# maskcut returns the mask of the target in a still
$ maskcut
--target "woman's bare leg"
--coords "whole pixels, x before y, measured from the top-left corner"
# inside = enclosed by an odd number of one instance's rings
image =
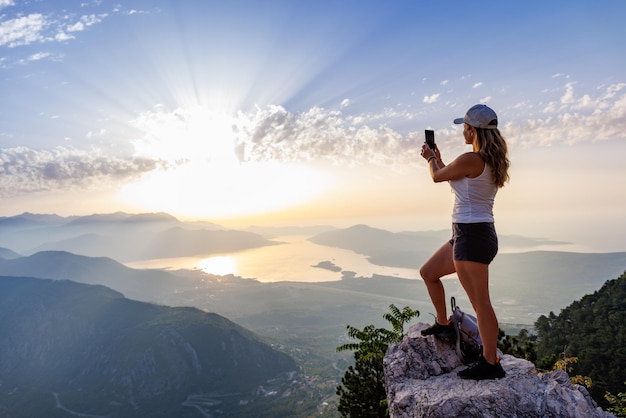
[[[455,266],[453,260],[453,247],[448,241],[430,257],[420,269],[420,274],[425,283],[431,300],[436,311],[436,321],[443,325],[447,323],[448,319],[446,305],[445,290],[441,281],[441,277],[451,274],[455,272]]]
[[[479,330],[483,344],[483,356],[488,363],[494,364],[497,360],[497,352],[498,322],[490,300],[488,283],[489,281],[489,265],[470,261],[458,261],[454,261],[458,277],[467,294],[472,305],[476,313]]]

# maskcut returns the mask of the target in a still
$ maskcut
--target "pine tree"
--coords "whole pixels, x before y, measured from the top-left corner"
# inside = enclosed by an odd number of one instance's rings
[[[419,316],[419,312],[406,307],[401,311],[392,303],[389,307],[390,311],[382,316],[392,325],[392,329],[377,328],[373,325],[368,325],[361,330],[351,326],[347,325],[348,335],[359,342],[345,344],[338,347],[337,351],[354,350],[355,365],[349,367],[342,379],[342,386],[337,387],[336,393],[340,397],[338,410],[343,418],[383,418],[388,416],[386,396],[384,381],[383,358],[390,343],[400,341],[404,335],[404,325],[413,318]]]
[[[598,291],[587,295],[563,309],[558,316],[552,312],[547,316],[541,316],[535,323],[538,339],[537,350],[539,367],[543,368],[561,358],[577,358],[577,362],[572,365],[572,373],[590,378],[593,383],[589,391],[593,398],[603,407],[608,407],[608,399],[603,396],[607,393],[624,393],[625,381],[626,371],[626,273],[616,279],[607,281]]]

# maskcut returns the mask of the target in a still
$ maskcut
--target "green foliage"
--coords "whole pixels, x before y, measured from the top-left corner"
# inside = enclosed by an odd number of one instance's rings
[[[536,362],[537,356],[536,346],[537,344],[537,336],[529,333],[527,329],[521,329],[517,336],[506,335],[504,331],[500,329],[498,337],[498,346],[503,353],[512,355],[516,357],[525,359],[532,362]]]
[[[537,336],[529,334],[528,330],[522,328],[517,336],[506,335],[504,331],[500,329],[498,339],[498,346],[503,353],[512,355],[518,358],[522,358],[532,362],[540,369],[548,370],[549,369],[553,371],[559,369],[565,370],[570,375],[573,370],[572,364],[579,362],[577,357],[566,357],[562,352],[560,358],[555,355],[544,357],[541,361],[542,367],[538,366],[537,355]],[[590,389],[592,385],[592,380],[587,376],[575,375],[570,377],[570,381],[574,384],[578,384]]]
[[[358,342],[344,344],[337,347],[337,351],[354,350],[355,365],[349,367],[342,379],[342,386],[337,387],[337,394],[340,398],[338,408],[342,417],[358,418],[382,418],[388,416],[388,412],[384,382],[383,358],[390,343],[401,341],[404,335],[404,325],[413,318],[419,316],[419,312],[408,307],[400,310],[392,303],[389,307],[390,312],[383,315],[383,318],[391,324],[393,329],[377,328],[373,325],[364,326],[363,330],[347,325],[348,335]]]
[[[616,396],[611,393],[607,392],[605,395],[605,400],[609,403],[610,407],[607,408],[609,412],[613,413],[616,417],[621,418],[626,418],[626,392],[619,392]],[[626,386],[626,381],[624,383]]]
[[[589,377],[594,382],[589,391],[596,401],[604,407],[608,406],[608,400],[603,396],[607,393],[623,393],[626,374],[626,273],[617,279],[607,281],[599,291],[586,296],[562,310],[558,316],[552,312],[547,316],[541,316],[535,323],[538,337],[537,354],[539,359],[537,366],[546,368],[549,363],[554,364],[561,356],[565,358],[578,357],[578,362],[566,365],[573,374]]]
[[[566,357],[563,353],[560,359],[555,362],[552,368],[553,371],[558,370],[562,370],[566,371],[570,376],[573,371],[573,367],[572,365],[578,362],[578,357]],[[574,384],[578,384],[584,386],[588,389],[592,387],[592,380],[588,376],[576,375],[570,377],[570,381]]]

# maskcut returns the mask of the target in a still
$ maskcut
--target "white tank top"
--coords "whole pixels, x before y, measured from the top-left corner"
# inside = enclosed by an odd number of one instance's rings
[[[466,177],[456,180],[452,180],[449,182],[455,195],[455,200],[452,215],[452,222],[457,223],[465,223],[494,222],[493,209],[494,200],[498,189],[494,183],[492,177],[491,170],[486,163],[483,172],[475,178],[470,178]]]

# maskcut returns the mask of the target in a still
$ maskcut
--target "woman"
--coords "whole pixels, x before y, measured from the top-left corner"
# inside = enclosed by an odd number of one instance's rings
[[[453,227],[453,238],[433,254],[420,270],[436,312],[436,320],[434,325],[422,331],[422,335],[434,335],[440,338],[448,338],[454,333],[447,316],[445,293],[441,277],[456,273],[476,313],[479,330],[483,343],[483,352],[478,362],[458,373],[461,378],[478,380],[504,377],[505,373],[497,356],[498,322],[489,297],[488,278],[488,267],[498,251],[498,241],[494,226],[493,205],[497,190],[507,182],[509,165],[507,146],[497,127],[497,114],[486,105],[479,104],[470,108],[464,117],[454,120],[455,124],[464,124],[463,135],[466,143],[474,148],[446,165],[442,160],[438,147],[433,150],[424,144],[420,153],[428,163],[432,179],[436,182],[449,181],[455,195],[452,217]]]

